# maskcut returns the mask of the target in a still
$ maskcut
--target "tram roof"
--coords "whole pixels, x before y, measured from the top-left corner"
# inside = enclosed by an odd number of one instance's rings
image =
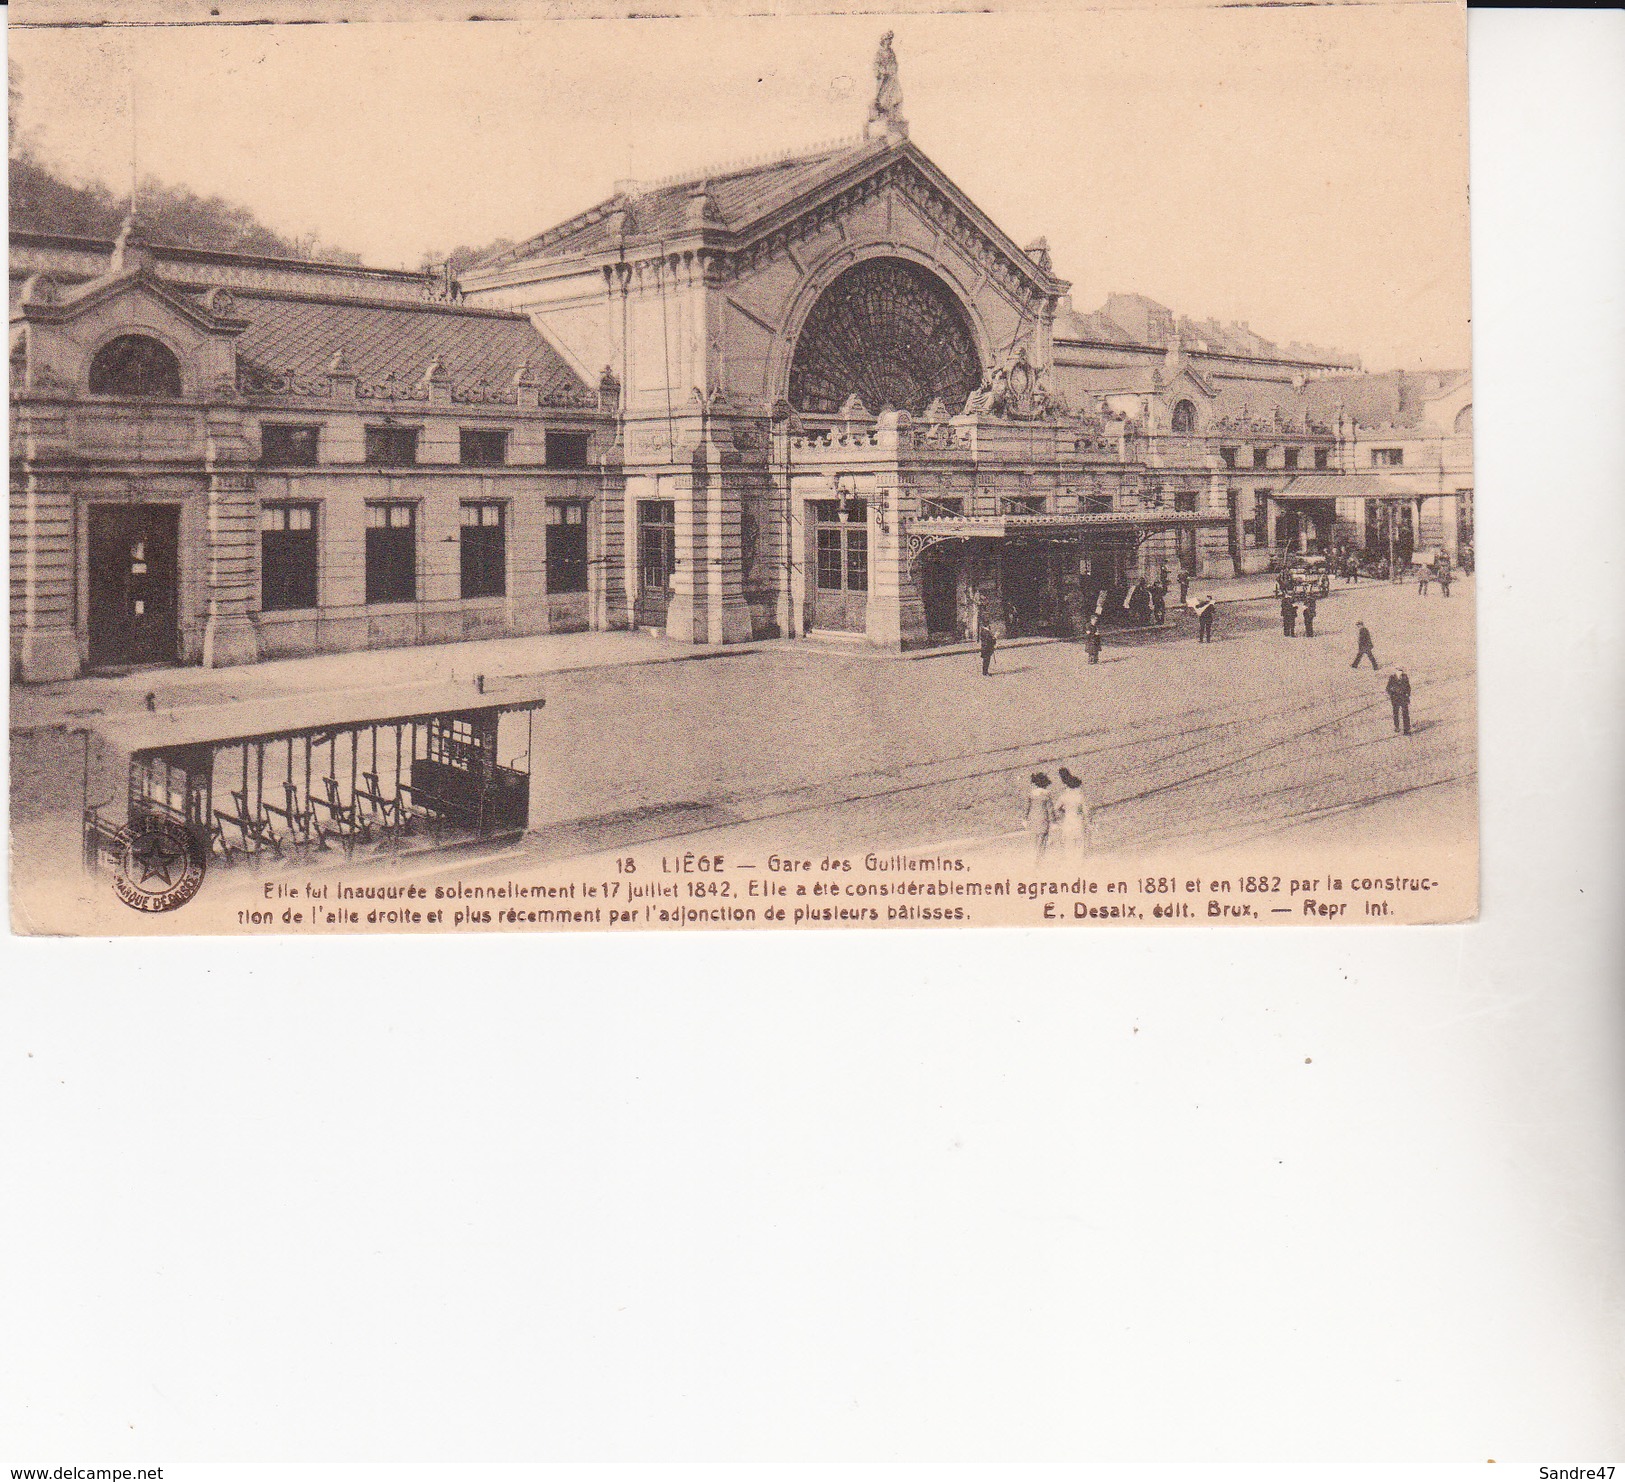
[[[129,755],[202,745],[224,746],[295,739],[386,724],[424,722],[437,717],[533,710],[544,706],[544,676],[488,678],[483,694],[472,680],[383,686],[365,690],[328,691],[111,716],[95,722],[97,734]]]

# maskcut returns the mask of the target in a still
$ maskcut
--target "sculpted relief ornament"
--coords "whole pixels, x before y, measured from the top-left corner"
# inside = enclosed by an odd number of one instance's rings
[[[1067,415],[1067,409],[1062,399],[1045,387],[1040,372],[1029,360],[1026,345],[1022,344],[985,374],[981,384],[968,397],[963,409],[963,415],[976,415],[1024,421]]]

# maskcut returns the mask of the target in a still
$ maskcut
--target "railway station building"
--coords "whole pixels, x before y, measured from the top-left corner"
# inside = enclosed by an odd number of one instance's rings
[[[598,205],[450,277],[261,258],[144,242],[134,223],[116,243],[12,233],[12,672],[31,681],[139,664],[233,664],[280,656],[586,629],[645,629],[696,644],[811,636],[898,648],[964,638],[984,615],[1009,632],[1078,632],[1100,597],[1158,573],[1222,576],[1266,569],[1280,551],[1379,539],[1372,506],[1414,509],[1413,538],[1452,548],[1470,528],[1470,382],[1445,380],[1390,407],[1346,355],[1266,342],[1245,327],[1188,321],[1132,294],[1079,314],[1043,240],[1017,245],[911,140],[894,85],[858,139],[615,191]]]

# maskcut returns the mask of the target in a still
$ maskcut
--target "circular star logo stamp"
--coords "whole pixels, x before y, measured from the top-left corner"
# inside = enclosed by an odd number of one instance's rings
[[[124,832],[124,843],[113,875],[113,887],[119,898],[132,908],[147,912],[169,912],[192,900],[203,882],[207,858],[201,846],[186,828],[174,820],[147,815],[132,822]]]

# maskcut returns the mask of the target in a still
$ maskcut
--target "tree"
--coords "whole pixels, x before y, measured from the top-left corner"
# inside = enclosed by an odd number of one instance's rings
[[[513,246],[513,242],[506,238],[500,238],[482,247],[461,245],[448,252],[437,249],[431,249],[424,252],[419,265],[421,271],[437,273],[449,267],[450,274],[454,279],[475,262],[486,255]]]
[[[315,233],[289,238],[266,226],[246,207],[217,195],[202,197],[186,186],[168,184],[148,175],[139,187],[139,222],[143,237],[156,244],[180,245],[261,255],[323,260],[361,266],[360,255],[323,244]],[[109,239],[115,237],[129,213],[129,196],[117,195],[101,181],[73,184],[37,156],[31,140],[17,128],[22,89],[20,73],[13,67],[8,68],[8,116],[12,129],[9,180],[10,222],[13,230]]]

